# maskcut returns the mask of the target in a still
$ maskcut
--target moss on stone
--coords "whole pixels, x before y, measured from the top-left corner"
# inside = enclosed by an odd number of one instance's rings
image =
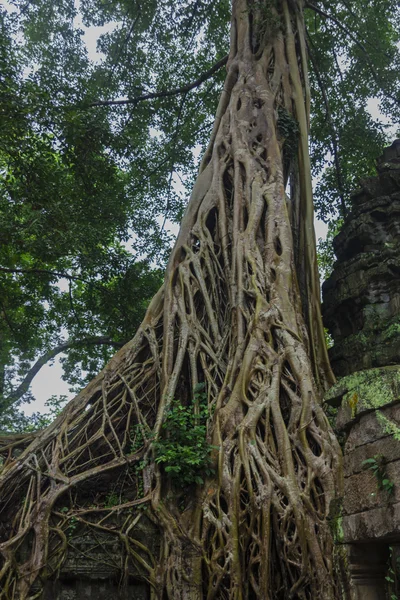
[[[396,337],[398,336],[400,340],[400,318],[398,318],[394,320],[382,331],[382,336],[384,340],[391,340]]]
[[[344,539],[343,522],[343,498],[337,498],[331,502],[330,507],[328,521],[335,543],[339,544],[343,543]]]
[[[377,418],[383,430],[383,432],[389,435],[392,435],[396,441],[400,441],[400,427],[393,421],[387,417],[380,411],[378,410],[376,413]]]
[[[398,337],[400,344],[400,317],[396,315],[395,317],[388,319],[382,316],[384,311],[388,309],[384,306],[379,308],[379,304],[372,307],[366,307],[364,314],[366,320],[364,328],[356,333],[350,335],[341,342],[342,348],[351,349],[352,353],[359,352],[367,352],[375,354],[379,351],[380,345],[388,342],[393,343],[394,338]]]
[[[340,379],[329,391],[325,397],[325,401],[329,404],[337,404],[341,401],[342,406],[350,406],[353,419],[359,413],[368,409],[378,409],[400,398],[400,365],[358,371]]]

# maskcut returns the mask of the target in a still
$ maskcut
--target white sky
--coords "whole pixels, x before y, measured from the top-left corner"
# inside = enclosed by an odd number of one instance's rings
[[[62,380],[62,370],[59,358],[56,358],[53,364],[44,366],[32,382],[31,389],[36,401],[31,404],[25,404],[21,407],[28,416],[35,412],[45,412],[44,404],[49,397],[54,394],[59,395],[66,395],[70,398],[74,397],[69,391],[67,383]],[[81,28],[84,32],[83,38],[87,47],[90,59],[96,62],[101,62],[103,55],[97,51],[97,41],[100,35],[113,30],[117,24],[111,23],[101,27],[92,27],[88,28],[84,26],[79,15],[74,20],[75,26]],[[379,111],[379,99],[371,98],[368,104],[369,109],[373,117],[384,122],[388,122]],[[316,238],[326,238],[327,226],[322,222],[315,219],[315,224]],[[8,11],[13,11],[16,9],[7,2],[3,4]],[[177,233],[177,226],[172,224],[169,229]],[[79,12],[80,0],[75,0],[75,5]]]

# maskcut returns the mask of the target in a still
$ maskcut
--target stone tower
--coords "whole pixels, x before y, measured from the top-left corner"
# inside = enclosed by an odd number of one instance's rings
[[[334,345],[330,350],[330,359],[338,382],[328,393],[325,401],[338,408],[337,427],[344,438],[344,472],[345,482],[343,504],[338,518],[340,542],[346,545],[354,597],[358,600],[384,600],[386,596],[386,581],[390,548],[393,555],[400,555],[400,403],[400,139],[389,146],[377,162],[377,176],[363,181],[360,188],[352,195],[352,209],[334,243],[337,259],[332,276],[323,284],[323,311],[324,323],[334,339]]]

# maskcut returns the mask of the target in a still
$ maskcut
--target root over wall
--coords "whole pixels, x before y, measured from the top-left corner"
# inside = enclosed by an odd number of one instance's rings
[[[1,493],[0,599],[39,599],[45,580],[56,578],[71,545],[71,526],[95,534],[104,531],[118,541],[121,553],[121,586],[134,565],[148,582],[154,599],[298,599],[339,598],[332,565],[332,541],[327,521],[330,505],[339,487],[340,450],[319,403],[321,390],[332,381],[325,349],[319,309],[319,288],[316,274],[311,187],[307,142],[309,102],[302,7],[300,3],[235,0],[233,4],[231,48],[227,76],[210,142],[166,272],[165,285],[154,298],[134,339],[116,355],[104,370],[17,459],[10,458],[0,476]],[[154,459],[154,446],[173,398],[190,405],[196,384],[205,383],[209,416],[207,430],[215,472],[201,485],[178,489]],[[141,519],[150,519],[159,533],[160,543],[157,555],[134,534]],[[282,118],[296,124],[297,134],[291,141],[279,125]],[[132,429],[141,430],[141,447],[132,449]],[[109,507],[105,500],[118,483],[118,502]],[[284,192],[289,180],[290,198]]]

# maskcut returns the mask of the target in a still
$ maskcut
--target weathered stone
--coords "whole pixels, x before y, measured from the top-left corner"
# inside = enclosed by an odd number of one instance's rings
[[[352,197],[352,210],[334,244],[337,260],[332,275],[323,286],[324,303],[323,308],[324,321],[334,340],[334,346],[329,350],[334,373],[341,378],[326,396],[325,401],[338,409],[336,425],[346,436],[344,451],[344,494],[341,508],[332,514],[332,524],[337,542],[348,544],[348,565],[352,582],[352,600],[383,600],[388,597],[385,583],[390,545],[400,543],[400,140],[396,140],[377,162],[378,177],[366,179]]]
[[[386,428],[386,419],[395,426],[400,426],[400,402],[382,408],[378,411],[372,410],[362,416],[354,422],[350,421],[345,423],[347,429],[350,422],[351,428],[348,435],[345,446],[346,455],[358,447],[370,444],[387,435]],[[399,443],[392,438],[394,442]]]
[[[389,481],[394,484],[392,494],[379,488],[378,479],[370,469],[358,473],[345,478],[344,490],[343,513],[345,516],[356,513],[377,508],[381,506],[388,510],[391,504],[400,502],[400,462],[396,461],[383,465]]]
[[[337,425],[341,429],[345,429],[359,419],[361,415],[368,413],[373,409],[377,409],[397,401],[400,397],[400,365],[392,366],[355,372],[340,379],[337,384],[333,386],[325,396],[325,402],[334,406],[340,406]]]
[[[391,543],[400,540],[400,503],[390,505],[367,510],[344,517],[342,521],[343,537],[343,542],[348,543],[355,542],[360,542],[377,541]]]
[[[335,342],[330,351],[331,362],[335,373],[340,377],[356,371],[400,363],[400,174],[398,153],[399,139],[389,149],[385,150],[383,158],[378,161],[378,177],[365,180],[361,188],[352,197],[352,211],[334,242],[334,248],[338,259],[331,277],[323,284],[323,310],[324,322]]]
[[[142,582],[134,582],[130,583],[124,588],[119,587],[117,582],[107,580],[99,581],[86,580],[82,578],[78,578],[74,580],[66,580],[60,579],[55,582],[47,582],[43,596],[43,600],[150,600],[149,585]]]
[[[75,529],[70,534],[66,558],[56,579],[47,581],[39,600],[150,600],[150,586],[146,579],[147,573],[141,570],[131,561],[125,564],[126,554],[123,544],[117,535],[111,535],[100,530],[85,527]],[[154,555],[158,555],[160,540],[155,527],[143,514],[130,533],[131,537],[148,548]],[[116,533],[121,525],[117,514],[107,520],[108,527],[113,526]],[[137,551],[145,560],[149,558],[138,547]]]
[[[346,446],[346,451],[344,457],[344,470],[345,476],[358,473],[365,469],[364,461],[375,456],[380,456],[384,457],[385,462],[392,462],[400,460],[400,443],[390,435],[385,435],[385,437],[357,447],[353,450],[349,451]]]
[[[389,556],[388,548],[382,544],[366,544],[364,545],[350,544],[347,549],[348,566],[352,577],[353,596],[354,600],[383,600],[386,598],[385,581],[387,570],[387,563]]]

